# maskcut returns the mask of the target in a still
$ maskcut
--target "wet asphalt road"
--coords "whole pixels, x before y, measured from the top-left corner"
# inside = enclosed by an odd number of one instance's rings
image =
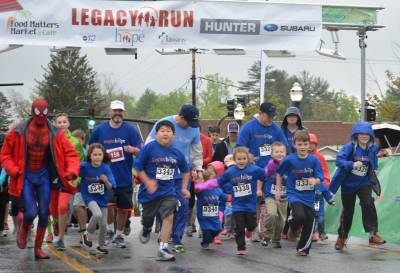
[[[183,254],[176,254],[176,262],[162,262],[156,261],[157,247],[156,236],[146,245],[142,245],[138,240],[139,221],[136,217],[132,224],[134,229],[128,239],[128,245],[126,249],[117,249],[111,246],[109,255],[97,256],[89,250],[80,247],[77,229],[69,229],[66,238],[67,249],[64,253],[54,249],[51,245],[43,247],[50,252],[51,260],[35,261],[32,247],[21,251],[17,248],[14,236],[10,235],[4,238],[0,238],[0,272],[123,272],[160,273],[211,273],[215,272],[244,273],[268,272],[281,273],[318,273],[339,273],[344,272],[383,273],[400,273],[400,246],[388,245],[378,248],[370,248],[364,240],[352,238],[343,253],[336,252],[333,247],[335,238],[331,235],[328,241],[314,243],[309,257],[295,257],[295,242],[282,241],[283,249],[264,248],[258,243],[248,242],[248,251],[247,255],[239,257],[235,255],[235,242],[228,239],[223,240],[223,244],[219,246],[213,245],[211,250],[202,250],[199,244],[200,240],[195,236],[191,238],[183,238],[187,251]]]

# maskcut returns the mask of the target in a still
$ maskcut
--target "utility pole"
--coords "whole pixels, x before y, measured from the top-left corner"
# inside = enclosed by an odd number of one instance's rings
[[[359,38],[359,45],[361,52],[361,121],[365,121],[366,119],[366,104],[365,106],[366,98],[366,50],[365,50],[367,46],[365,41],[367,37],[366,32],[367,28],[366,27],[362,29],[360,29],[357,33],[357,34]]]
[[[195,60],[197,51],[197,49],[191,49],[192,57],[192,78],[191,76],[192,84],[192,105],[195,106],[196,106],[196,64]]]

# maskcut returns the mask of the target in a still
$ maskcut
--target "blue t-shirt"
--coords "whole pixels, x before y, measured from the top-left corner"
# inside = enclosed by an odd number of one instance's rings
[[[135,160],[134,167],[138,172],[144,171],[148,177],[157,181],[158,187],[156,191],[152,194],[148,193],[144,183],[141,184],[139,188],[138,201],[141,203],[146,203],[159,198],[169,196],[176,196],[176,192],[175,185],[176,181],[181,181],[182,179],[181,173],[188,173],[190,170],[188,165],[182,153],[177,149],[171,146],[169,147],[165,147],[161,145],[156,141],[152,141],[144,146]]]
[[[270,175],[272,176],[267,177],[267,181],[264,192],[265,198],[275,198],[276,188],[276,174]],[[286,187],[286,176],[283,176],[282,178],[281,189],[281,198],[283,199],[287,198]]]
[[[167,120],[174,124],[175,128],[175,137],[172,143],[172,146],[177,149],[185,156],[187,163],[191,162],[190,161],[190,149],[191,145],[196,144],[200,144],[200,132],[199,128],[195,128],[189,127],[185,128],[181,127],[176,123],[175,118],[177,116],[169,116],[159,120]],[[151,139],[155,139],[156,132],[155,129],[156,125],[155,124],[149,135]]]
[[[236,166],[231,166],[218,181],[221,188],[225,190],[225,185],[229,183],[230,188],[228,192],[232,192],[232,212],[256,212],[257,194],[256,196],[257,188],[257,181],[260,180],[261,182],[265,180],[264,169],[261,168],[253,164],[248,164],[244,169],[240,169]]]
[[[276,141],[281,141],[287,148],[287,140],[280,127],[273,123],[269,126],[265,126],[261,124],[256,118],[253,118],[244,125],[240,131],[237,143],[237,146],[243,146],[248,147],[250,151],[255,157],[256,163],[259,167],[264,168],[268,163],[271,158],[271,145]]]
[[[197,218],[199,223],[202,230],[210,230],[219,232],[222,228],[221,227],[221,223],[219,218],[219,214],[221,201],[226,203],[226,196],[219,187],[215,189],[202,191],[196,194],[197,196]]]
[[[115,180],[112,172],[109,165],[103,163],[98,167],[94,167],[91,163],[87,162],[82,162],[80,165],[80,175],[81,179],[80,186],[80,190],[83,200],[87,206],[91,201],[95,201],[101,208],[106,208],[108,204],[108,198],[106,186],[99,179],[101,175],[106,175],[109,182],[113,185],[115,185]]]
[[[363,165],[360,169],[352,169],[349,174],[346,178],[345,183],[342,184],[342,192],[354,192],[362,187],[371,185],[369,172],[370,164],[370,160],[368,156],[368,149],[362,149],[358,144],[356,148],[355,147],[353,162],[361,161]]]
[[[286,132],[288,144],[289,150],[288,148],[289,153],[297,152],[296,151],[296,149],[293,142],[294,134],[295,134],[297,130],[293,131],[293,132],[288,129],[287,128]]]
[[[135,128],[124,121],[119,128],[112,128],[108,121],[97,126],[89,140],[89,145],[93,143],[99,143],[103,145],[111,160],[111,169],[115,178],[116,184],[112,187],[127,187],[132,186],[132,177],[133,155],[130,153],[124,151],[124,146],[129,145],[139,148],[141,148],[141,139],[139,134]]]
[[[314,185],[308,184],[308,178],[319,178],[322,183],[324,178],[320,162],[319,162],[318,158],[311,154],[310,154],[305,158],[300,158],[296,153],[292,153],[285,158],[279,167],[277,172],[280,176],[287,175],[286,186],[289,204],[299,202],[309,207],[314,208],[315,194],[315,189]]]

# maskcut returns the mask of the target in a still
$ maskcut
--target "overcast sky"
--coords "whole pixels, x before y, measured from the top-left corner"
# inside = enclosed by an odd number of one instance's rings
[[[175,88],[183,87],[190,90],[191,86],[188,82],[191,75],[191,55],[162,56],[151,49],[142,49],[138,51],[138,59],[128,56],[106,56],[103,49],[87,49],[82,49],[82,53],[87,54],[90,63],[99,75],[110,75],[122,90],[138,98],[146,88],[150,88],[159,93],[165,93]],[[375,81],[377,80],[384,90],[386,82],[385,71],[388,69],[396,73],[400,73],[400,47],[396,55],[396,43],[400,46],[400,1],[394,0],[365,0],[295,1],[281,1],[277,0],[273,2],[283,2],[360,5],[366,5],[381,6],[386,8],[378,13],[378,23],[387,27],[376,32],[369,32],[367,42],[367,92],[376,94],[378,89]],[[286,70],[291,74],[298,74],[301,70],[306,70],[317,76],[324,78],[329,82],[332,89],[343,89],[349,94],[359,97],[360,91],[360,51],[358,45],[358,39],[354,31],[340,31],[340,52],[348,58],[344,61],[320,56],[314,52],[295,52],[297,57],[293,59],[269,58],[267,63],[278,69]],[[40,47],[26,46],[0,55],[0,83],[23,82],[25,86],[13,88],[27,98],[31,94],[35,84],[34,79],[42,79],[43,71],[42,66],[48,65],[50,52],[48,47]],[[235,83],[248,78],[247,69],[260,58],[260,51],[248,51],[245,56],[220,56],[210,53],[197,55],[196,64],[198,76],[217,73],[230,79]],[[328,31],[323,31],[323,38],[326,42],[326,47],[333,47]],[[0,87],[0,91],[6,92],[9,87]],[[205,87],[206,83],[204,81],[199,88]],[[231,91],[232,95],[236,90],[232,87]]]

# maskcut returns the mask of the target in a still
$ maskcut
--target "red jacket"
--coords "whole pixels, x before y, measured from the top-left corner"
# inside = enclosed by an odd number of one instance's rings
[[[319,160],[321,165],[324,177],[324,184],[328,189],[330,185],[330,174],[328,166],[326,161],[323,155],[317,151],[317,148],[315,148],[312,152],[311,150],[311,154],[315,155]],[[318,139],[316,135],[310,133],[310,141],[311,143],[315,143],[316,147],[318,144]]]
[[[9,194],[20,198],[23,188],[26,163],[27,158],[26,132],[30,119],[28,121],[12,129],[6,136],[0,155],[0,162],[2,166],[6,171],[10,177]],[[77,189],[70,185],[65,178],[69,173],[79,177],[80,162],[78,154],[62,130],[58,130],[48,122],[50,138],[50,151],[52,160],[49,163],[50,182],[52,182],[58,177],[58,186],[61,190],[73,193],[77,192]]]
[[[202,148],[203,168],[205,169],[208,165],[208,164],[212,162],[213,151],[211,139],[205,135],[204,134],[200,134],[200,139],[202,147]]]

